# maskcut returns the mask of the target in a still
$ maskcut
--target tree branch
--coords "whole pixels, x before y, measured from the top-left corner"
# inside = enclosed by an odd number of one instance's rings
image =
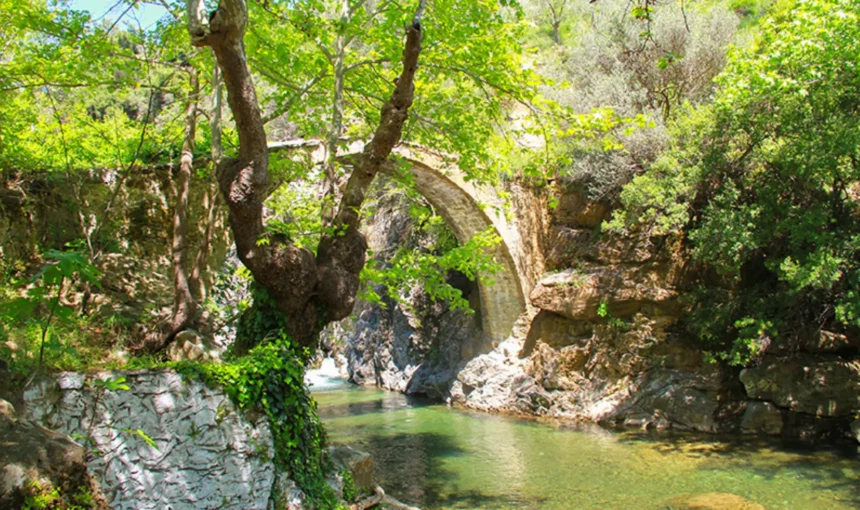
[[[414,97],[414,78],[418,65],[418,58],[421,50],[422,30],[420,23],[426,0],[421,0],[412,23],[407,29],[407,38],[403,53],[403,70],[396,82],[396,88],[388,102],[382,108],[380,122],[371,141],[365,146],[361,162],[356,167],[348,181],[335,223],[342,228],[358,228],[359,212],[368,188],[379,169],[390,154],[394,146],[400,141],[402,130]]]

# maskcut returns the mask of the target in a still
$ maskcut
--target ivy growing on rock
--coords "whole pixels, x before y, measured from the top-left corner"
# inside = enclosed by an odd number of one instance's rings
[[[316,414],[317,406],[304,382],[304,376],[308,353],[300,348],[297,343],[282,333],[250,349],[247,354],[219,364],[176,363],[172,366],[185,376],[197,378],[208,384],[222,388],[241,410],[262,410],[271,423],[274,445],[273,461],[279,472],[286,473],[304,492],[315,508],[335,508],[338,504],[337,497],[325,479],[334,467],[325,452],[326,438],[325,431]]]

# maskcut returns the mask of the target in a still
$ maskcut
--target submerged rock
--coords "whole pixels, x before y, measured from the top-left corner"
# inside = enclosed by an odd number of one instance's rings
[[[703,493],[701,494],[687,494],[678,496],[669,501],[666,507],[669,510],[765,510],[764,506],[758,504],[736,495],[725,493]]]

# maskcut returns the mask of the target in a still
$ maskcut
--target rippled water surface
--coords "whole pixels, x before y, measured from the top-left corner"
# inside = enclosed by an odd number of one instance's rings
[[[405,502],[427,509],[455,508],[522,509],[663,509],[667,500],[682,493],[727,492],[742,496],[772,509],[860,509],[860,460],[854,447],[843,450],[810,451],[786,449],[774,443],[754,441],[719,441],[709,436],[673,435],[650,435],[609,432],[598,427],[573,428],[457,410],[374,389],[345,387],[314,393],[332,442],[351,444],[375,455],[378,481],[390,493]]]

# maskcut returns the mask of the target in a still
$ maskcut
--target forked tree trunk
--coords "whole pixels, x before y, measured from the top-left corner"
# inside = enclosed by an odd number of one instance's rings
[[[359,211],[369,186],[401,137],[403,127],[413,100],[414,78],[421,49],[422,28],[420,23],[425,0],[421,2],[412,23],[408,26],[403,54],[403,69],[391,97],[382,108],[380,124],[359,158],[347,183],[341,203],[333,222],[337,234],[322,237],[316,254],[287,242],[258,242],[266,236],[263,223],[263,208],[268,182],[268,162],[267,141],[243,42],[248,15],[246,0],[221,0],[218,9],[209,16],[209,25],[205,24],[200,0],[188,0],[189,32],[195,45],[212,47],[221,70],[239,139],[239,153],[236,159],[223,158],[217,169],[217,176],[222,195],[229,209],[229,223],[234,236],[238,256],[273,301],[275,308],[287,317],[287,333],[303,345],[312,346],[324,324],[346,317],[353,309],[359,284],[359,274],[365,264],[366,242],[359,230]]]

